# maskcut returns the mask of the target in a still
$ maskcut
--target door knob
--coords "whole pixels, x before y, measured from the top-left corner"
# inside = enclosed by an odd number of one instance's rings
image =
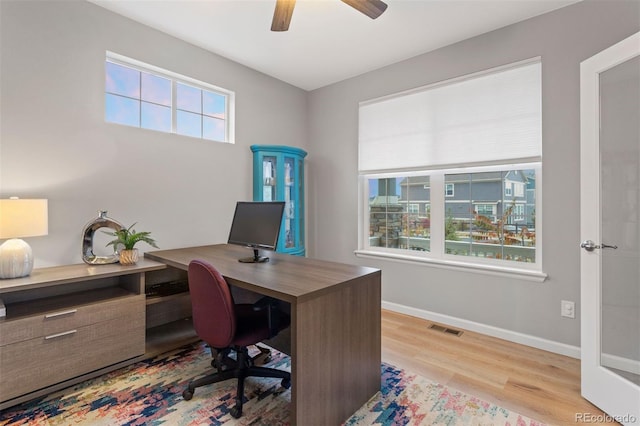
[[[579,246],[587,251],[591,252],[595,249],[600,248],[600,246],[595,244],[592,240],[584,240]]]
[[[591,252],[596,249],[605,248],[616,249],[619,248],[615,245],[609,245],[605,244],[599,245],[595,244],[592,240],[584,240],[579,246],[587,251]]]

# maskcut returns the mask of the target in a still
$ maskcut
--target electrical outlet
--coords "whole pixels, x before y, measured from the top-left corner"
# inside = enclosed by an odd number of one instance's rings
[[[562,317],[571,318],[575,318],[575,302],[562,300],[561,303],[561,315]]]

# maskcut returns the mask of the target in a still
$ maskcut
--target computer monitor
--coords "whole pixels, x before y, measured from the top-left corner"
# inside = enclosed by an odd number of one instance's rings
[[[254,253],[252,257],[240,258],[239,262],[250,263],[268,262],[269,258],[264,256],[260,256],[259,249],[272,250],[276,249],[281,226],[285,203],[283,202],[241,202],[237,202],[228,240],[229,244],[241,245],[253,249]]]

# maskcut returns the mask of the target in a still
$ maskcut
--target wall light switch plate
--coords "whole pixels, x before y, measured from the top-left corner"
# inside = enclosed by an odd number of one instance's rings
[[[575,318],[575,302],[562,300],[561,303],[561,315],[562,317],[571,318]]]

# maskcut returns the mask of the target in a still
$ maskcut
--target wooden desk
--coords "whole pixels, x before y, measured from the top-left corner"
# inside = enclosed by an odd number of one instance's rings
[[[339,425],[380,390],[381,384],[381,271],[377,269],[324,261],[269,252],[270,263],[241,264],[237,259],[251,255],[250,251],[242,247],[223,244],[217,245],[148,252],[144,256],[175,268],[186,270],[191,259],[202,259],[214,265],[230,284],[289,302],[291,306],[291,360],[292,388],[291,423],[301,425]]]

